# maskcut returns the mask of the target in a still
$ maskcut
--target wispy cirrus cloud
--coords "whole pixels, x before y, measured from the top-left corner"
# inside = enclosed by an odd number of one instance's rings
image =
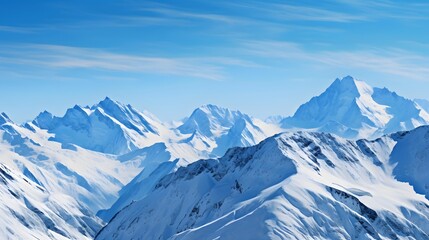
[[[249,21],[236,16],[231,16],[224,14],[205,13],[189,11],[190,10],[183,10],[177,9],[170,7],[159,7],[155,8],[142,8],[143,11],[147,12],[156,13],[164,17],[168,17],[178,19],[194,19],[212,21],[217,22],[221,22],[230,24],[241,23]]]
[[[331,67],[335,69],[348,68],[352,68],[403,77],[416,80],[422,80],[429,81],[429,58],[426,56],[395,48],[384,49],[378,48],[374,48],[363,50],[307,50],[301,45],[293,42],[271,41],[246,41],[241,44],[244,46],[243,51],[248,54],[254,55],[260,57],[272,59],[280,59],[298,61],[307,65],[310,70],[313,66]]]
[[[333,1],[345,6],[347,6],[367,16],[372,19],[391,19],[414,20],[425,20],[429,19],[429,3],[421,1],[405,1],[377,0],[370,1],[350,0],[335,0]]]
[[[74,69],[101,70],[117,72],[140,73],[146,73],[166,75],[175,75],[180,76],[214,80],[220,80],[224,78],[224,67],[231,65],[245,67],[254,66],[252,63],[238,59],[223,57],[196,57],[182,58],[158,57],[135,55],[116,53],[98,49],[74,47],[58,45],[49,45],[28,44],[22,45],[4,47],[0,49],[0,65],[13,65],[34,68],[40,67],[46,69]]]
[[[235,7],[244,11],[250,11],[254,13],[253,15],[262,18],[272,19],[278,21],[301,21],[324,22],[332,22],[343,23],[359,21],[365,21],[369,20],[368,16],[355,13],[356,12],[348,12],[319,7],[313,7],[304,5],[284,3],[274,2],[262,2],[252,1],[247,3],[232,3]]]
[[[4,32],[19,33],[31,33],[35,31],[35,29],[33,28],[18,27],[14,26],[0,25],[0,32]]]
[[[96,26],[103,27],[135,27],[158,26],[181,26],[211,22],[223,25],[234,26],[252,25],[269,27],[283,25],[287,22],[290,26],[294,25],[290,21],[299,22],[325,22],[346,23],[358,21],[367,21],[370,17],[352,12],[346,12],[338,10],[331,10],[328,8],[306,6],[306,5],[271,2],[248,1],[244,2],[233,2],[219,1],[205,7],[208,8],[195,9],[187,7],[183,7],[178,4],[160,4],[153,2],[126,7],[122,6],[123,9],[130,11],[126,14],[121,14],[117,13],[109,14],[88,15],[94,18],[85,20],[68,26],[92,27]],[[211,11],[212,6],[216,11]],[[206,6],[203,1],[202,6]]]

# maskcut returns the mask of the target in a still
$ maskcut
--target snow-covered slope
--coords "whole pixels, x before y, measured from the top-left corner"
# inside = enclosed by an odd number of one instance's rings
[[[138,175],[126,186],[121,190],[119,199],[108,209],[100,211],[97,215],[105,221],[109,221],[117,212],[134,201],[142,199],[154,186],[159,179],[169,173],[173,172],[180,167],[202,158],[214,157],[218,157],[224,154],[229,147],[246,146],[251,146],[276,133],[280,132],[279,128],[272,124],[268,124],[258,119],[253,118],[238,111],[233,111],[213,105],[205,105],[196,109],[188,119],[180,126],[176,129],[172,129],[176,134],[167,141],[140,149],[119,157],[119,159],[125,159],[129,162],[137,162],[144,167],[143,171]]]
[[[216,156],[223,155],[228,148],[238,146],[251,146],[282,130],[274,124],[270,124],[242,113],[213,105],[205,105],[198,108],[179,127],[167,127],[172,124],[165,124],[161,122],[153,115],[145,111],[141,112],[128,105],[123,104],[106,97],[106,99],[91,107],[82,107],[77,105],[67,110],[63,117],[56,117],[46,111],[42,113],[31,123],[53,134],[52,140],[64,143],[71,143],[90,150],[117,155],[124,154],[150,146],[156,143],[165,143],[169,148],[177,150],[177,156],[186,159],[191,159],[192,157],[206,155]]]
[[[72,144],[63,144],[48,140],[53,136],[30,122],[21,127],[12,122],[3,112],[0,116],[0,151],[1,167],[10,177],[3,174],[3,182],[0,190],[3,197],[0,208],[3,212],[0,233],[1,239],[59,239],[63,237],[67,239],[79,239],[92,238],[102,225],[102,221],[94,215],[98,210],[108,207],[116,200],[119,190],[135,176],[141,169],[127,163],[122,163],[111,156],[87,150]]]
[[[219,156],[224,154],[228,148],[239,146],[250,146],[255,144],[270,136],[280,132],[280,129],[273,124],[269,124],[257,119],[253,118],[246,114],[209,104],[210,105],[204,105],[194,110],[190,117],[180,126],[177,129],[183,134],[190,134],[189,138],[182,141],[191,144],[194,148],[211,152],[213,156]]]
[[[412,131],[395,134],[372,141],[361,140],[357,141],[348,140],[325,133],[307,132],[284,133],[270,138],[253,147],[231,149],[220,159],[201,160],[182,168],[162,178],[145,198],[131,204],[116,215],[109,224],[101,230],[95,239],[309,239],[429,239],[429,201],[422,195],[416,194],[413,187],[420,193],[422,184],[427,184],[426,169],[421,162],[428,163],[429,155],[423,150],[429,148],[429,127],[422,127]],[[412,179],[405,177],[410,172],[416,177]],[[410,148],[414,150],[410,155],[405,154]],[[408,161],[416,164],[406,165]]]
[[[63,143],[72,143],[87,149],[112,154],[123,154],[133,150],[151,145],[157,142],[163,141],[162,136],[167,135],[168,129],[158,120],[151,114],[147,112],[140,112],[129,105],[124,105],[107,97],[104,100],[91,107],[82,107],[77,105],[72,108],[68,109],[63,117],[55,117],[46,111],[42,113],[32,122],[37,126],[55,135],[53,140]]]
[[[91,239],[91,236],[95,234],[101,226],[100,222],[86,215],[87,210],[83,207],[75,200],[67,196],[54,195],[49,192],[42,186],[30,178],[26,177],[21,173],[10,169],[2,163],[0,163],[0,193],[1,197],[0,212],[2,216],[0,220],[0,238],[5,239]]]
[[[410,183],[417,193],[425,195],[428,200],[429,198],[429,175],[427,171],[429,168],[429,126],[424,126],[409,132],[404,132],[392,135],[398,142],[393,150],[389,163],[395,166],[393,174],[397,180]]]
[[[150,113],[138,111],[131,106],[107,98],[91,107],[76,106],[67,110],[63,117],[57,117],[45,111],[32,121],[21,126],[10,120],[5,113],[0,114],[0,191],[6,201],[0,204],[0,211],[4,214],[0,238],[82,239],[93,237],[100,227],[122,209],[99,238],[106,238],[121,221],[122,227],[131,223],[124,216],[154,217],[155,221],[168,221],[169,227],[146,225],[148,233],[131,230],[126,234],[153,234],[162,238],[199,239],[203,236],[235,236],[240,233],[264,238],[273,234],[290,237],[284,230],[304,224],[291,235],[301,236],[308,234],[323,238],[333,237],[325,230],[334,227],[340,229],[338,234],[372,234],[371,228],[385,236],[391,227],[394,234],[406,234],[405,230],[398,230],[393,226],[407,228],[417,237],[426,237],[427,227],[416,228],[420,223],[427,224],[427,208],[419,208],[428,203],[413,192],[428,195],[428,177],[420,171],[427,168],[428,134],[424,127],[415,131],[400,133],[374,141],[349,141],[326,134],[310,133],[289,133],[270,138],[256,147],[232,149],[221,159],[194,162],[199,159],[221,157],[229,148],[252,146],[283,130],[278,125],[278,117],[265,122],[240,112],[212,105],[205,105],[195,110],[190,117],[179,123],[169,124],[163,123]],[[378,136],[384,133],[408,129],[427,123],[429,118],[422,104],[401,97],[385,89],[372,88],[360,81],[350,78],[335,81],[325,93],[302,106],[294,116],[283,120],[281,124],[289,130],[306,129],[329,132],[352,138],[363,136]],[[310,215],[297,212],[315,211],[320,208],[320,218],[303,221]],[[340,215],[348,217],[350,225],[338,226],[333,223]],[[297,209],[290,197],[303,197],[305,206]],[[373,222],[365,215],[368,209],[374,210],[380,218]],[[340,209],[335,216],[327,215],[328,210],[321,203]],[[241,232],[243,228],[256,221],[255,231]],[[397,198],[384,211],[378,204]],[[283,207],[292,212],[291,216],[277,211]],[[377,187],[387,192],[385,199],[376,191]],[[360,224],[365,229],[358,233],[355,227]],[[316,226],[326,228],[320,233],[316,233]],[[120,231],[115,236],[129,238]],[[266,218],[262,225],[257,219]],[[410,182],[409,186],[396,180]]]
[[[415,101],[420,107],[421,108],[427,112],[429,113],[429,100],[423,99],[414,99],[414,103]]]
[[[313,98],[308,102],[300,106],[293,116],[286,118],[281,122],[281,126],[287,129],[296,128],[317,130],[332,133],[349,138],[375,138],[387,133],[391,133],[399,131],[408,130],[429,123],[429,114],[424,110],[414,101],[401,97],[385,88],[374,88],[361,81],[355,79],[352,77],[348,76],[342,79],[336,79],[328,88],[325,92],[318,96]]]
[[[110,208],[99,211],[97,214],[100,218],[107,222],[118,212],[133,201],[138,200],[144,197],[160,178],[170,173],[176,169],[181,165],[186,165],[182,161],[176,160],[174,158],[164,143],[158,143],[151,146],[123,155],[119,157],[120,160],[139,165],[140,166],[144,166],[141,172],[119,192],[119,197]]]

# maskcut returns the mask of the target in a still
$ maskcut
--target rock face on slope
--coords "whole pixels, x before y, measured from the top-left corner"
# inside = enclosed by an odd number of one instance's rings
[[[385,133],[410,129],[428,122],[426,100],[410,101],[386,89],[374,88],[349,76],[333,83],[326,92],[300,107],[293,117],[282,119],[276,116],[267,123],[242,113],[213,105],[205,105],[198,108],[181,125],[168,126],[146,111],[138,111],[129,105],[122,104],[108,98],[91,107],[74,106],[61,118],[44,111],[34,121],[18,126],[4,113],[0,114],[0,184],[0,191],[6,200],[0,207],[3,217],[0,238],[65,238],[79,239],[92,238],[103,224],[121,211],[98,237],[105,238],[109,232],[117,238],[139,236],[179,239],[199,239],[208,237],[274,239],[278,236],[286,238],[309,236],[316,238],[401,238],[409,235],[417,239],[427,239],[427,200],[414,192],[428,196],[429,181],[423,169],[427,169],[429,146],[427,128],[423,127],[410,132],[403,132],[371,141],[350,141],[327,134],[310,133],[314,131],[329,132],[352,139],[363,137],[373,138]],[[256,147],[227,149],[255,145],[273,134],[294,129],[309,129],[308,133],[288,133],[271,138]],[[149,216],[162,224],[157,226],[141,222]],[[184,168],[189,164],[201,158],[214,158],[196,163]],[[339,224],[344,216],[348,219],[347,224]],[[131,230],[124,235],[124,225]],[[285,129],[274,126],[280,122]],[[127,218],[135,220],[132,224]]]
[[[97,215],[107,222],[120,210],[134,201],[142,199],[147,194],[160,178],[174,171],[179,167],[202,158],[222,156],[230,147],[245,146],[252,146],[281,130],[273,124],[267,124],[260,120],[251,117],[238,111],[234,111],[213,105],[205,105],[194,110],[190,117],[180,126],[176,129],[171,130],[177,132],[178,139],[173,139],[162,143],[158,143],[129,153],[119,157],[119,159],[129,162],[138,161],[142,163],[143,171],[139,174],[127,185],[121,190],[119,199],[108,209],[100,211]]]
[[[117,214],[99,233],[95,239],[271,239],[304,239],[309,237],[313,239],[400,239],[406,237],[410,239],[429,239],[429,201],[423,196],[415,193],[427,179],[423,178],[409,180],[400,174],[404,169],[396,162],[400,161],[403,145],[409,145],[407,136],[417,136],[413,144],[422,149],[428,148],[429,144],[424,136],[429,135],[429,127],[421,127],[409,133],[400,133],[370,141],[363,140],[355,141],[348,140],[324,133],[306,132],[284,133],[268,139],[253,147],[230,149],[222,158],[197,161],[162,178],[145,198],[130,205]],[[413,176],[423,176],[425,170],[417,166],[413,167]],[[422,153],[417,161],[428,160],[429,155]]]
[[[348,76],[344,78],[335,80],[321,95],[314,97],[308,102],[300,106],[293,116],[285,119],[281,121],[281,126],[286,129],[289,128],[295,128],[310,129],[332,133],[348,138],[374,138],[382,135],[399,131],[408,130],[429,123],[429,114],[415,102],[409,99],[399,96],[385,88],[374,88],[361,81],[355,79],[352,77]]]

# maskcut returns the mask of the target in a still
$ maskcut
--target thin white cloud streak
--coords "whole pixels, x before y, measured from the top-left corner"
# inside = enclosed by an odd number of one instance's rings
[[[205,20],[217,22],[221,22],[231,24],[247,22],[247,21],[242,20],[241,18],[225,15],[216,14],[208,13],[200,13],[189,11],[181,10],[165,7],[159,7],[157,8],[144,8],[141,10],[159,14],[163,16],[174,18],[197,19],[201,20]]]
[[[141,12],[139,13],[134,10],[132,14],[124,15],[91,15],[98,18],[97,20],[85,20],[70,27],[80,27],[84,26],[88,27],[135,27],[158,26],[184,26],[196,24],[202,21],[239,27],[244,25],[253,26],[277,27],[284,26],[285,22],[289,21],[304,22],[308,21],[317,22],[337,22],[345,23],[359,21],[368,21],[368,16],[313,7],[268,2],[262,3],[258,2],[238,3],[223,2],[221,1],[219,7],[229,7],[233,12],[220,14],[203,11],[197,11],[190,9],[178,8],[174,5],[158,4],[150,7],[144,6],[132,6]],[[287,26],[298,26],[293,25],[289,22]],[[241,14],[234,14],[235,11]]]
[[[429,20],[429,4],[425,2],[419,2],[407,1],[403,2],[386,0],[374,0],[370,1],[352,0],[333,0],[336,2],[345,6],[349,6],[372,19],[390,19],[413,20]]]
[[[329,10],[324,8],[299,5],[295,5],[283,3],[276,3],[251,1],[245,4],[236,2],[231,3],[231,5],[245,13],[250,13],[260,19],[270,19],[278,21],[301,21],[322,22],[326,22],[347,23],[361,21],[369,21],[369,16],[356,13],[341,11]]]
[[[307,50],[298,44],[289,42],[269,41],[247,41],[243,43],[245,53],[260,57],[272,59],[279,59],[292,60],[296,63],[307,64],[310,69],[310,64],[319,66],[332,67],[336,69],[345,68],[363,69],[369,71],[403,77],[416,80],[422,80],[429,81],[429,58],[406,51],[398,49],[377,49],[357,51],[313,51]]]
[[[83,48],[55,45],[39,45],[30,44],[10,47],[0,49],[0,63],[3,65],[9,64],[27,67],[41,67],[49,69],[78,69],[103,70],[119,72],[147,73],[200,78],[214,80],[222,80],[224,77],[224,66],[234,66],[249,67],[255,65],[250,62],[232,58],[216,57],[177,58],[161,57],[148,57],[114,53],[102,50],[89,48]]]
[[[4,32],[19,33],[30,33],[34,32],[35,29],[34,28],[30,28],[18,27],[12,26],[0,25],[0,32]]]

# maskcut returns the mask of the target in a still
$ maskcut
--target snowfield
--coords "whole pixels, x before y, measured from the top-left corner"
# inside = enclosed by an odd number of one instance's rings
[[[429,201],[422,195],[416,193],[413,188],[418,188],[421,182],[417,179],[427,178],[426,170],[418,166],[412,166],[414,176],[418,176],[415,181],[401,183],[402,178],[394,174],[400,170],[400,165],[395,163],[397,149],[415,134],[429,135],[429,127],[423,127],[408,133],[403,133],[399,136],[388,136],[372,141],[351,141],[328,134],[307,132],[285,133],[268,139],[253,147],[230,149],[222,158],[197,161],[162,178],[145,198],[129,205],[116,215],[106,227],[97,235],[96,239],[309,239],[429,239]],[[413,144],[422,144],[421,148],[428,148],[427,138]]]
[[[350,76],[334,81],[325,92],[304,104],[290,117],[272,116],[263,121],[241,112],[209,104],[197,108],[185,119],[167,124],[152,114],[107,98],[92,106],[75,106],[67,110],[63,116],[54,116],[45,110],[32,121],[22,124],[15,123],[4,113],[0,113],[0,214],[0,239],[115,239],[429,239],[429,126],[428,102],[422,99],[412,100],[399,96],[385,88],[374,88]]]

